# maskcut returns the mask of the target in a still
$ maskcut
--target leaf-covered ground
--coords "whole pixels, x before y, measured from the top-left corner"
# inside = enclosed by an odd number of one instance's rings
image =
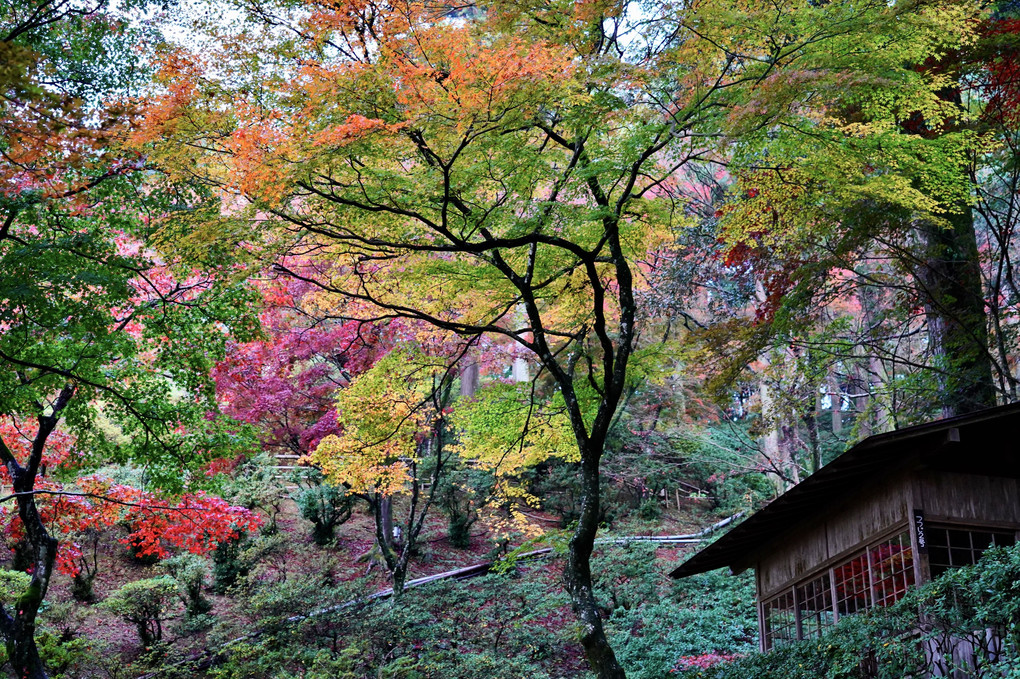
[[[174,601],[165,613],[163,641],[147,648],[142,645],[135,627],[102,604],[122,584],[162,574],[165,567],[134,560],[112,531],[101,542],[94,603],[81,603],[72,598],[70,577],[57,577],[44,616],[44,627],[50,634],[43,646],[56,676],[128,677],[162,669],[165,676],[254,677],[312,676],[469,677],[581,677],[588,670],[572,630],[575,620],[560,586],[561,560],[556,557],[519,563],[510,572],[460,581],[445,581],[409,591],[397,602],[383,600],[289,623],[285,619],[363,597],[390,586],[383,567],[372,561],[371,517],[360,511],[338,529],[333,544],[318,547],[311,539],[311,526],[288,500],[276,520],[277,532],[258,536],[240,552],[252,570],[224,593],[217,593],[210,559],[204,595],[213,605],[206,615],[187,617],[182,603]],[[593,567],[609,629],[635,677],[660,676],[684,656],[743,648],[753,636],[753,601],[745,580],[675,583],[666,575],[686,548],[635,545],[599,549]],[[468,548],[452,547],[441,513],[430,520],[412,565],[411,579],[487,561],[497,555],[491,535],[475,523]],[[608,535],[675,534],[694,531],[713,520],[697,508],[667,511],[654,522],[631,517],[613,525]],[[212,665],[201,669],[176,664],[258,629],[264,633],[235,645]],[[534,511],[533,516],[555,527],[555,517]]]

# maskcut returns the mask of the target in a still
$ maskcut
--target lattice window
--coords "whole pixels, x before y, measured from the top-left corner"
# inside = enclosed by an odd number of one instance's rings
[[[826,627],[835,623],[835,617],[833,610],[831,581],[828,572],[798,587],[796,591],[798,615],[800,627],[800,639],[819,638]]]
[[[1015,544],[1015,536],[1013,532],[987,530],[975,530],[934,526],[929,526],[927,531],[930,572],[932,579],[952,568],[976,564],[985,550],[993,546],[1011,546]]]
[[[872,604],[871,593],[871,583],[867,553],[860,553],[832,570],[836,596],[836,606],[840,616],[852,614],[870,608]]]
[[[905,531],[886,540],[872,545],[822,574],[793,588],[762,604],[765,650],[799,639],[817,638],[840,616],[849,615],[877,606],[887,606],[899,600],[915,582],[914,559],[909,532]],[[930,526],[927,532],[927,543],[932,577],[936,577],[950,568],[974,564],[990,546],[1012,546],[1015,542],[1015,534],[1007,531],[961,529],[948,527]]]
[[[789,591],[764,603],[763,608],[764,634],[765,648],[768,649],[797,640],[797,628],[793,592]]]
[[[884,606],[894,603],[904,596],[908,588],[915,583],[913,555],[909,533],[905,532],[872,547],[868,550],[870,562],[873,591],[873,605]]]

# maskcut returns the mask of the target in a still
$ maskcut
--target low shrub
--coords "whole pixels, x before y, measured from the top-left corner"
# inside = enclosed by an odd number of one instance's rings
[[[165,560],[160,564],[160,568],[173,578],[177,585],[179,595],[185,606],[186,614],[190,617],[196,617],[208,612],[212,606],[211,602],[204,596],[203,591],[206,583],[207,569],[205,560],[201,557],[188,553],[183,553]]]
[[[163,633],[163,623],[173,609],[178,596],[178,584],[171,576],[160,576],[127,583],[111,594],[101,605],[123,619],[136,625],[139,637],[143,645],[148,646],[161,640]]]
[[[333,541],[336,527],[351,519],[356,499],[344,487],[327,483],[318,471],[312,469],[311,473],[306,473],[302,478],[306,486],[297,493],[294,498],[302,517],[313,524],[312,536],[315,544],[322,546],[327,545]]]

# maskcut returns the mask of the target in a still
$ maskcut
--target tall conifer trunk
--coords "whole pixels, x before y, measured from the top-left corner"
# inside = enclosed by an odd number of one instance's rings
[[[950,205],[943,224],[923,219],[917,226],[920,248],[919,261],[915,275],[921,285],[924,298],[930,352],[939,362],[939,403],[944,418],[992,407],[996,404],[996,392],[988,341],[987,318],[973,210],[971,205],[959,202]],[[956,70],[960,66],[948,58],[925,67],[955,74],[954,82],[937,93],[941,100],[963,110],[961,76]],[[919,113],[903,123],[907,132],[930,138],[938,136],[943,129],[959,129],[960,121],[948,118],[933,125]]]
[[[917,274],[925,296],[929,349],[940,362],[939,387],[940,404],[944,418],[967,413],[996,405],[996,396],[991,361],[988,352],[988,332],[973,213],[969,206],[963,206],[955,213],[947,215],[948,227],[928,222],[921,223],[918,228],[923,255]]]

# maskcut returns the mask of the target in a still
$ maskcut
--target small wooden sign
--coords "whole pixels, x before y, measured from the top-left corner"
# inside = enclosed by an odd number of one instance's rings
[[[918,550],[920,554],[927,554],[927,546],[925,516],[923,510],[914,510],[913,516],[913,520],[916,536]]]

